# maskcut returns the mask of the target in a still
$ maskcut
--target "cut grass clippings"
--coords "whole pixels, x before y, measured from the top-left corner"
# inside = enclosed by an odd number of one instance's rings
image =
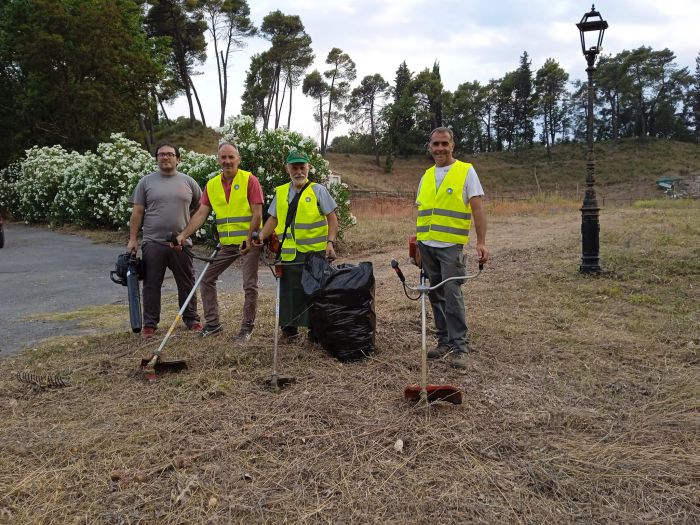
[[[281,348],[280,373],[297,377],[297,383],[274,395],[263,383],[269,377],[274,317],[274,295],[261,293],[257,328],[246,347],[230,342],[240,317],[242,294],[221,296],[227,335],[204,340],[180,329],[165,349],[166,358],[187,358],[190,370],[149,384],[140,377],[137,364],[157,347],[161,339],[145,341],[126,333],[84,338],[71,344],[47,346],[3,360],[0,381],[0,443],[0,519],[12,523],[502,523],[697,523],[699,513],[698,382],[698,308],[700,205],[680,209],[653,207],[609,209],[601,216],[601,276],[580,276],[580,214],[566,210],[548,215],[497,217],[490,222],[489,243],[494,257],[482,275],[464,286],[473,346],[469,371],[461,374],[440,361],[430,363],[429,382],[457,384],[466,393],[463,406],[435,404],[429,410],[412,407],[401,400],[403,386],[419,382],[420,304],[407,300],[387,261],[398,258],[410,283],[417,280],[417,270],[407,265],[405,239],[391,235],[367,241],[363,227],[349,231],[345,246],[371,246],[368,252],[345,252],[373,262],[376,276],[377,354],[363,362],[343,365],[303,338]],[[18,382],[13,373],[24,370],[46,374],[72,369],[70,387],[42,388]]]

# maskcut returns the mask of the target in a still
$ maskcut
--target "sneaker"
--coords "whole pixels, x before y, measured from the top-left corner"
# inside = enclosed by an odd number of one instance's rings
[[[239,332],[235,338],[234,337],[234,342],[241,343],[245,343],[249,341],[252,335],[252,328],[241,328]]]
[[[450,365],[454,368],[465,370],[468,366],[468,352],[453,352],[450,359]]]
[[[187,329],[188,331],[201,332],[203,329],[203,325],[199,322],[194,322],[192,323],[187,325]]]
[[[141,332],[141,337],[145,339],[148,339],[154,336],[156,331],[156,327],[148,326],[144,326]]]
[[[430,359],[440,358],[446,355],[452,351],[453,347],[448,344],[439,343],[435,348],[428,351],[426,356]]]
[[[201,337],[218,336],[223,332],[223,327],[220,323],[216,325],[207,325],[202,329],[200,333]]]

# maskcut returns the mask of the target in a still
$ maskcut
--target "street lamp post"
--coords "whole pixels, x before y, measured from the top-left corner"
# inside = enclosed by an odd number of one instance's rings
[[[582,218],[581,230],[582,234],[582,257],[580,269],[580,273],[601,273],[599,258],[599,210],[595,188],[595,162],[593,150],[593,109],[594,101],[593,74],[595,70],[595,60],[601,49],[604,31],[609,25],[603,19],[593,4],[590,12],[586,13],[577,25],[580,33],[582,50],[587,62],[588,88],[587,121],[587,137],[588,149],[586,169],[586,188],[583,203],[581,208]]]

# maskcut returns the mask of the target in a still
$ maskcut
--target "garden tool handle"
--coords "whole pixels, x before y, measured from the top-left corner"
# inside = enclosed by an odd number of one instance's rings
[[[405,278],[399,266],[398,260],[392,259],[391,264],[391,266],[394,270],[402,283],[405,283]]]

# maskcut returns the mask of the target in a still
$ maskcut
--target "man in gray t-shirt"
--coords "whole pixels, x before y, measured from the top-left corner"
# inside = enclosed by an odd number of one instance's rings
[[[199,205],[201,191],[195,180],[176,170],[180,157],[178,149],[170,144],[162,144],[155,150],[159,170],[142,178],[134,190],[131,201],[133,206],[130,222],[130,236],[127,248],[129,252],[136,253],[138,249],[138,233],[143,225],[143,237],[142,254],[145,272],[143,291],[143,305],[144,327],[141,333],[146,338],[153,336],[160,320],[160,308],[161,290],[166,268],[171,269],[177,285],[179,306],[183,305],[195,282],[192,261],[181,249],[175,249],[166,240],[171,234],[182,231]],[[202,328],[197,311],[197,301],[194,295],[183,315],[183,319],[188,329],[198,331]],[[191,240],[187,239],[184,243],[191,245]]]

